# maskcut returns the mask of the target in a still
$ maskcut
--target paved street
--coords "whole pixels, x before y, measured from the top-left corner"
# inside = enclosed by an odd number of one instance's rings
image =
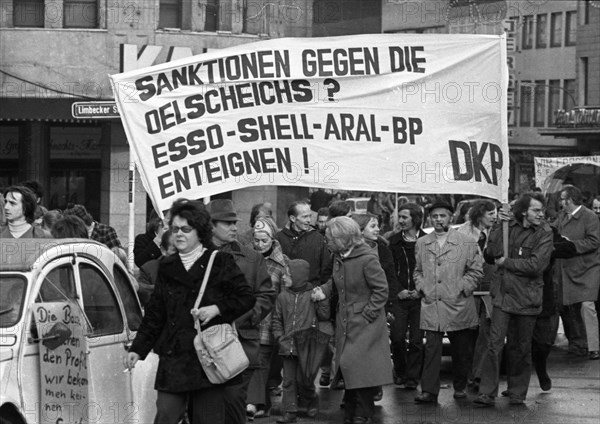
[[[565,348],[554,348],[549,359],[549,373],[553,381],[553,389],[549,392],[543,393],[538,385],[537,377],[533,374],[526,404],[520,407],[508,406],[508,398],[498,398],[496,406],[492,408],[473,407],[474,394],[469,394],[469,400],[455,401],[452,396],[450,358],[444,356],[442,384],[438,405],[417,405],[412,401],[417,391],[407,391],[392,385],[384,387],[384,397],[377,405],[376,410],[375,423],[390,424],[404,424],[463,423],[524,424],[528,423],[559,424],[598,423],[600,416],[600,361],[593,361],[568,354]],[[343,412],[340,406],[343,391],[320,388],[319,392],[321,399],[321,412],[315,419],[301,417],[299,423],[343,423]],[[274,423],[279,416],[278,408],[281,397],[274,397],[274,413],[271,417],[254,420],[258,424]],[[506,389],[506,381],[504,376],[501,382],[500,390]]]

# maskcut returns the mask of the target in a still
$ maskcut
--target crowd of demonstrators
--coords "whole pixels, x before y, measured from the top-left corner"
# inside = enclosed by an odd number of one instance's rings
[[[561,207],[552,222],[544,216],[546,199],[539,192],[514,196],[511,213],[497,213],[497,204],[489,200],[470,200],[463,225],[450,227],[455,202],[448,196],[420,196],[418,204],[399,199],[393,229],[380,236],[383,214],[355,213],[341,195],[332,197],[323,191],[289,205],[285,226],[277,228],[270,203],[260,203],[251,208],[249,232],[237,234],[238,215],[231,200],[216,199],[209,203],[183,200],[175,202],[164,220],[152,213],[145,232],[135,237],[134,256],[140,272],[138,293],[147,315],[129,356],[130,367],[154,348],[160,358],[155,388],[159,391],[157,419],[176,423],[186,410],[193,422],[242,423],[271,415],[271,387],[284,386],[280,423],[295,423],[299,415],[316,416],[320,409],[314,377],[308,378],[296,336],[312,329],[315,322],[330,335],[330,348],[315,352],[312,362],[321,360],[320,386],[345,389],[343,404],[346,423],[370,422],[374,413],[374,402],[382,397],[382,386],[392,382],[409,390],[422,389],[415,399],[418,404],[438,401],[443,336],[447,334],[451,344],[454,398],[465,399],[467,385],[477,393],[475,403],[492,406],[499,391],[500,356],[504,351],[508,372],[508,388],[501,392],[514,405],[525,401],[533,367],[543,391],[552,389],[546,361],[556,337],[560,313],[571,353],[598,360],[599,340],[598,293],[600,282],[600,198],[591,199],[590,210],[584,205],[583,195],[576,187],[566,186],[555,196]],[[38,237],[90,238],[102,242],[117,253],[124,252],[114,228],[95,221],[83,205],[71,205],[64,211],[47,211],[39,216],[41,195],[23,185],[7,188],[1,197],[0,238]],[[194,316],[205,325],[234,321],[251,367],[222,386],[209,384],[193,351]],[[211,250],[219,250],[209,285],[215,283],[214,291],[194,314],[189,314]],[[393,211],[391,198],[375,193],[371,208]],[[509,251],[502,247],[502,221],[508,221]],[[302,308],[294,309],[292,299],[302,299]],[[430,235],[423,232],[423,225],[434,226]],[[329,306],[328,320],[320,311]]]

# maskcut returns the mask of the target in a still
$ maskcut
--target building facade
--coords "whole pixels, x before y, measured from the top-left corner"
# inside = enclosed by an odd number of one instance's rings
[[[589,100],[600,90],[598,80],[600,73],[596,64],[600,48],[598,37],[599,27],[596,16],[600,2],[569,0],[547,1],[508,0],[503,1],[459,0],[440,0],[438,1],[384,2],[382,27],[384,32],[437,33],[507,34],[507,51],[510,80],[508,96],[509,144],[511,165],[510,187],[515,193],[531,190],[535,186],[534,156],[546,157],[588,155],[598,151],[593,142],[580,140],[575,133],[563,133],[560,139],[542,129],[553,126],[556,110],[571,110],[577,106],[590,103],[583,100],[582,83],[589,93],[585,94]]]
[[[45,188],[44,205],[51,209],[63,209],[70,203],[85,204],[96,220],[115,226],[122,241],[128,243],[129,187],[129,148],[119,117],[100,119],[96,116],[85,119],[74,119],[72,108],[75,102],[114,101],[108,75],[148,66],[209,51],[275,37],[305,37],[342,34],[349,31],[381,33],[381,2],[288,0],[149,0],[132,2],[128,0],[0,0],[0,188],[29,179],[38,180]],[[274,188],[261,186],[222,194],[233,199],[242,214],[242,227],[246,225],[252,205],[265,201],[271,202],[283,216],[289,202],[308,195],[307,187]],[[137,184],[135,194],[135,234],[143,232],[150,205],[141,184]]]

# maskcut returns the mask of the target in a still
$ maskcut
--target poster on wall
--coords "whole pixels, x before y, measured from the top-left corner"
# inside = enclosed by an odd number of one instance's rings
[[[506,201],[508,186],[507,99],[508,76],[505,36],[444,34],[378,34],[314,39],[274,39],[228,48],[111,76],[117,106],[144,185],[157,210],[166,210],[177,197],[197,198],[254,185],[297,185],[336,189],[420,193],[457,193],[482,195]]]
[[[42,423],[71,423],[84,424],[88,423],[89,384],[88,369],[87,344],[85,334],[85,321],[78,306],[69,302],[34,303],[34,315],[38,336],[40,340],[40,378],[41,382],[40,415]]]

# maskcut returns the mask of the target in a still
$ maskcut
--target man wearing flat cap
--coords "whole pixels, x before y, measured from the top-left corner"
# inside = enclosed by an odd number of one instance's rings
[[[473,330],[478,324],[478,316],[473,293],[483,276],[482,265],[483,261],[476,240],[449,227],[453,210],[452,206],[442,202],[436,202],[428,209],[434,228],[433,232],[417,240],[415,249],[416,263],[414,274],[415,287],[421,298],[421,307],[420,328],[426,331],[426,342],[424,350],[424,361],[421,382],[422,393],[415,398],[415,402],[420,403],[436,402],[440,387],[440,368],[444,333],[447,333],[451,343],[454,395],[455,399],[466,398],[465,390],[473,353]]]
[[[227,384],[225,390],[226,416],[225,422],[233,424],[246,424],[246,401],[248,385],[253,372],[259,365],[259,351],[260,347],[259,326],[260,322],[273,310],[276,294],[266,267],[265,260],[261,254],[237,242],[237,223],[239,219],[233,205],[232,201],[227,199],[216,199],[207,204],[207,209],[210,214],[213,225],[213,242],[218,249],[232,255],[236,263],[244,274],[248,282],[253,288],[256,302],[254,307],[235,321],[241,343],[250,362],[250,367],[242,373],[241,377],[235,379]]]

